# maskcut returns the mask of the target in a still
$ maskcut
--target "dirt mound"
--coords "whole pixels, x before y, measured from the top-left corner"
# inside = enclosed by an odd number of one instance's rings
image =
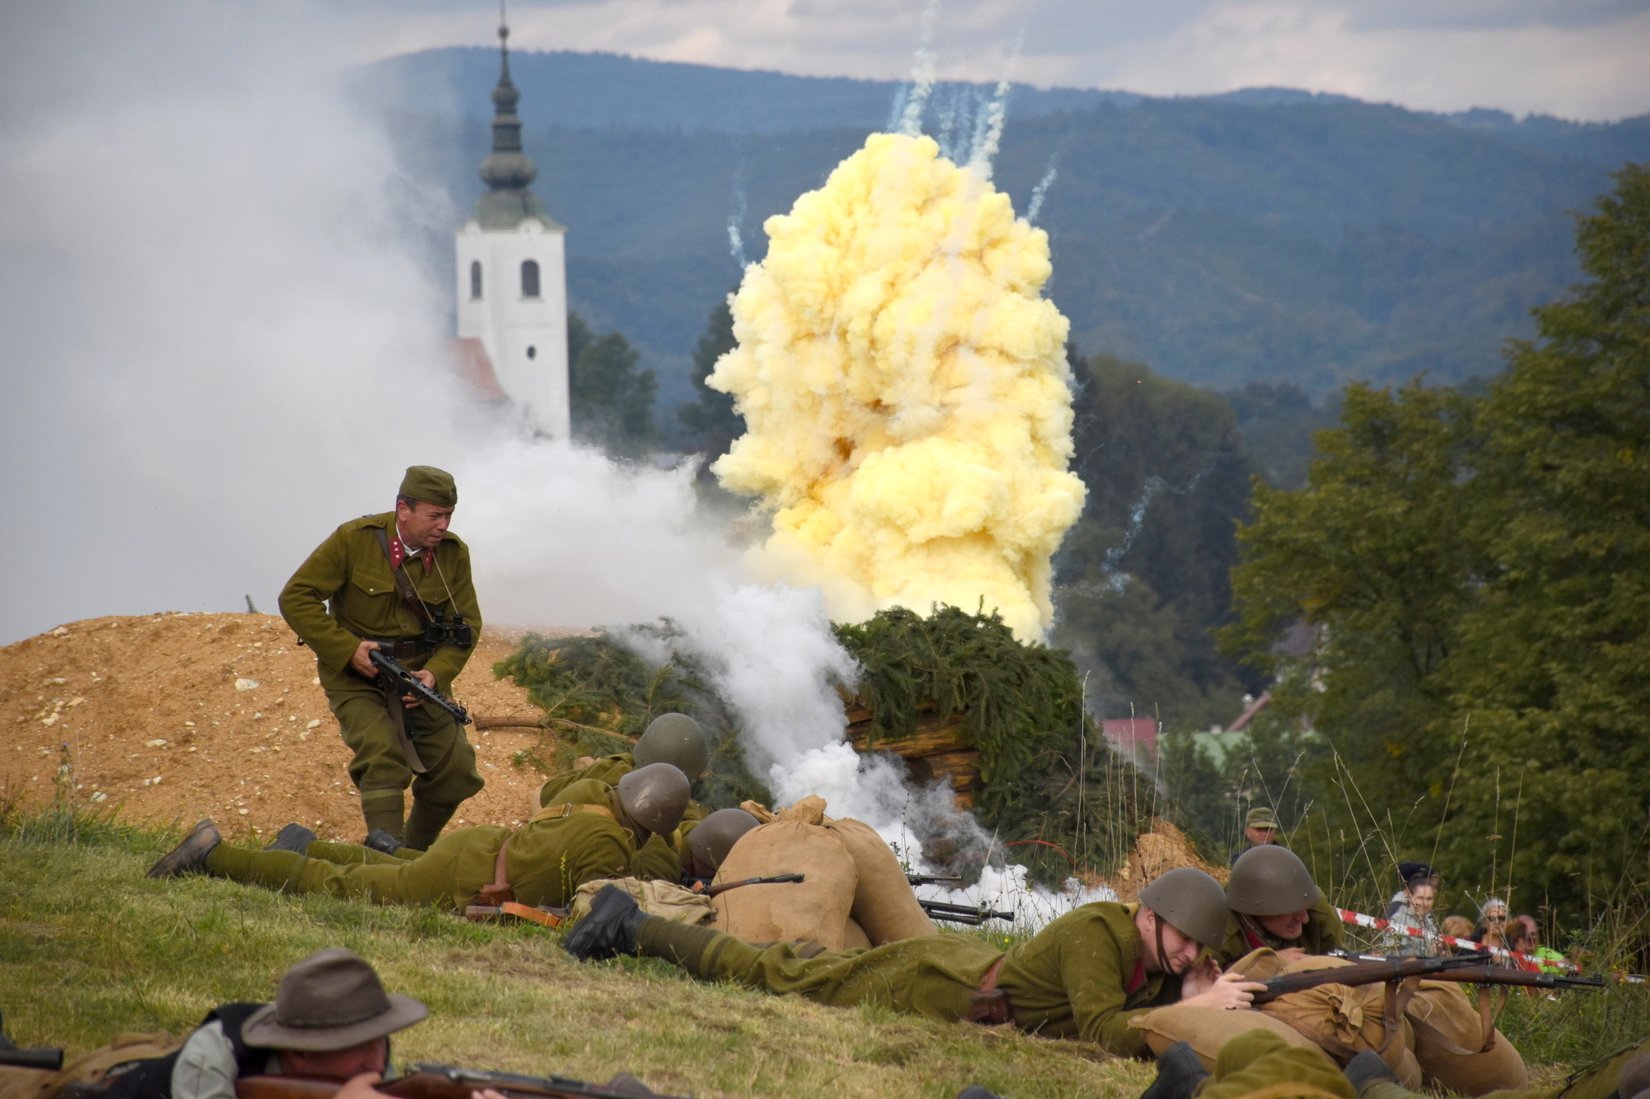
[[[1207,864],[1198,855],[1193,845],[1176,826],[1164,819],[1154,819],[1152,831],[1139,835],[1134,847],[1121,869],[1106,882],[1123,901],[1136,901],[1142,887],[1168,870],[1180,867],[1192,867],[1205,871],[1224,884],[1230,875],[1228,869]]]
[[[0,752],[0,799],[25,806],[43,806],[67,783],[77,802],[118,807],[120,820],[165,823],[213,816],[229,836],[268,835],[290,820],[305,823],[326,837],[358,838],[363,830],[357,795],[346,773],[349,757],[317,681],[314,656],[278,617],[255,614],[168,613],[141,617],[106,617],[73,623],[0,649],[0,706],[12,730]],[[523,823],[543,776],[517,761],[522,752],[549,757],[548,733],[534,726],[544,715],[512,681],[494,679],[491,666],[514,650],[523,631],[488,627],[453,691],[481,726],[507,720],[519,725],[470,729],[486,788],[462,806],[454,824]]]

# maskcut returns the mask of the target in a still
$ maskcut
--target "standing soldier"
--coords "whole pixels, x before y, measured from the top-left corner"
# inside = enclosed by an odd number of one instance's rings
[[[430,847],[462,801],[483,789],[472,746],[453,716],[395,688],[370,659],[375,648],[401,663],[428,687],[445,694],[468,659],[482,625],[467,545],[447,529],[458,500],[453,476],[432,466],[411,466],[405,473],[392,512],[362,517],[339,526],[299,567],[278,598],[283,618],[316,654],[320,681],[353,758],[348,772],[359,793],[370,845],[384,849]],[[410,814],[406,812],[405,793],[410,785],[413,797]]]

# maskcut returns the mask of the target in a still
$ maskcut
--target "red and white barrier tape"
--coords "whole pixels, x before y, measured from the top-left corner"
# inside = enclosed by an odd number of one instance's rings
[[[1444,944],[1470,951],[1490,951],[1497,961],[1509,962],[1517,968],[1534,972],[1541,971],[1579,973],[1579,967],[1563,958],[1544,959],[1474,941],[1469,939],[1440,933],[1432,936],[1421,930],[1397,925],[1386,919],[1344,909],[1337,909],[1341,919],[1346,923],[1374,930],[1389,930],[1417,938],[1430,937]]]

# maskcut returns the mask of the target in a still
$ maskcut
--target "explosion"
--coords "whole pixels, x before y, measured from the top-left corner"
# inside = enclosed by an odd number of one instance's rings
[[[934,603],[997,612],[1022,640],[1040,640],[1051,623],[1050,557],[1081,511],[1085,488],[1066,468],[1072,454],[1070,376],[1064,353],[1068,322],[1039,292],[1051,273],[1047,235],[1015,216],[1009,199],[980,174],[944,159],[930,137],[875,133],[816,190],[800,196],[790,213],[767,219],[768,257],[748,269],[732,304],[736,347],[721,357],[707,384],[732,396],[748,430],[712,468],[726,488],[755,497],[772,515],[772,533],[753,555],[767,572],[823,589],[833,619],[856,622],[895,604],[926,614]]]

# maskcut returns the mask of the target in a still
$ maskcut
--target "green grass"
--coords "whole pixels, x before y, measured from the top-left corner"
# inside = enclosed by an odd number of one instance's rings
[[[559,933],[535,927],[476,924],[431,908],[378,907],[317,896],[286,895],[206,877],[149,881],[143,871],[181,835],[124,827],[108,819],[56,813],[4,820],[0,834],[0,1002],[9,1034],[22,1046],[63,1046],[70,1056],[103,1045],[118,1033],[166,1030],[181,1037],[221,1001],[271,999],[281,971],[324,945],[344,945],[372,961],[389,989],[423,999],[432,1017],[396,1038],[395,1059],[604,1081],[619,1071],[634,1072],[658,1092],[695,1096],[951,1097],[971,1082],[1014,1097],[1137,1096],[1153,1076],[1151,1065],[1109,1058],[1084,1044],[1033,1038],[1009,1029],[935,1023],[881,1011],[843,1009],[696,981],[661,961],[634,958],[596,965],[575,963],[561,950]]]
[[[602,1081],[627,1070],[663,1093],[696,1096],[948,1097],[974,1082],[1015,1099],[1062,1096],[1138,1096],[1154,1074],[1150,1064],[1118,1060],[1078,1042],[1038,1039],[1010,1029],[934,1023],[877,1009],[842,1009],[694,980],[661,961],[631,958],[595,965],[574,963],[561,949],[559,933],[535,927],[475,924],[433,908],[380,907],[316,896],[282,894],[206,877],[150,881],[143,872],[180,834],[128,827],[109,816],[52,810],[26,817],[0,806],[0,1004],[10,1035],[23,1046],[63,1046],[72,1057],[125,1032],[168,1031],[181,1037],[221,1001],[271,999],[281,971],[314,949],[343,944],[372,961],[390,989],[423,999],[432,1017],[396,1038],[395,1059]],[[1616,985],[1599,993],[1573,993],[1552,1000],[1515,994],[1500,1022],[1541,1081],[1554,1082],[1573,1066],[1650,1032],[1650,989]]]

